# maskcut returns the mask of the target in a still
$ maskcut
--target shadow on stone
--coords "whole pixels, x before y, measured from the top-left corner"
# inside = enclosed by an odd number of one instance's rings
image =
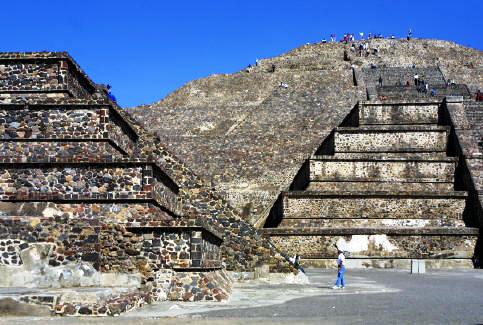
[[[21,303],[11,298],[4,298],[0,300],[0,317],[9,316],[50,316],[51,314],[49,307],[45,306],[34,305]]]

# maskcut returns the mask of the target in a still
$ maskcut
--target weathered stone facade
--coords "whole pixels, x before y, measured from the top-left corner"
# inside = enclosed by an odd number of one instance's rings
[[[231,280],[223,269],[225,265],[232,270],[253,270],[257,265],[268,264],[276,271],[291,271],[289,264],[253,227],[242,220],[230,207],[174,156],[155,138],[141,128],[108,97],[105,89],[94,84],[66,53],[2,53],[0,57],[0,218],[1,286],[42,288],[91,287],[123,288],[120,293],[113,289],[111,294],[103,294],[90,302],[70,300],[67,304],[60,293],[47,299],[51,312],[73,315],[115,314],[157,299],[194,300],[226,300],[231,292]],[[16,296],[17,301],[43,303],[31,296]]]
[[[479,232],[477,227],[480,214],[473,208],[478,203],[471,197],[475,186],[470,182],[462,183],[461,178],[469,172],[466,166],[457,166],[462,158],[458,153],[459,147],[454,142],[452,121],[446,117],[449,107],[447,102],[434,98],[427,100],[412,99],[404,95],[404,101],[397,96],[390,99],[387,93],[378,97],[384,101],[362,101],[305,164],[292,184],[293,191],[283,192],[273,209],[271,216],[267,222],[265,232],[279,248],[292,255],[300,254],[306,264],[328,267],[339,249],[349,252],[348,264],[353,267],[409,267],[410,259],[426,259],[429,268],[446,267],[473,267],[473,262],[478,263],[480,252],[477,242]],[[409,76],[411,69],[374,69],[364,70],[365,85],[375,84],[378,80],[373,75],[381,75],[383,80],[390,80]],[[444,84],[444,78],[438,69],[425,68],[425,74],[434,82]]]
[[[384,79],[383,86],[395,94],[403,94],[402,90],[393,85],[401,81],[410,101],[418,98],[424,101],[431,100],[430,94],[417,93],[412,76],[415,72],[437,89],[437,99],[442,101],[443,97],[458,93],[460,85],[467,95],[483,88],[483,52],[446,41],[423,39],[404,40],[373,39],[367,41],[371,50],[377,48],[377,55],[360,56],[350,50],[351,44],[317,43],[304,45],[275,57],[259,60],[258,65],[232,74],[216,74],[191,82],[159,101],[127,110],[140,122],[156,130],[163,143],[199,175],[211,182],[218,192],[223,194],[228,201],[241,212],[246,220],[261,227],[280,192],[288,190],[294,178],[308,157],[315,153],[321,142],[341,123],[358,101],[367,99],[367,89],[374,86],[374,99],[378,99],[376,89],[379,75],[378,70],[374,70],[373,85],[367,85],[362,75],[363,69],[370,69],[371,65],[394,71],[396,75]],[[458,84],[448,89],[439,86],[450,79]],[[288,84],[288,88],[279,87],[281,82]],[[408,100],[400,96],[399,104]],[[406,81],[411,81],[411,87],[405,87]],[[412,116],[419,119],[416,115],[402,114],[407,117]],[[361,42],[355,41],[356,49]],[[272,64],[277,68],[271,71]]]

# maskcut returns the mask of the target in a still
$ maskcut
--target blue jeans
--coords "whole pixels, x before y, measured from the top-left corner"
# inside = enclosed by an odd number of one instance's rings
[[[346,284],[345,279],[345,274],[346,270],[345,266],[343,266],[339,269],[338,273],[337,280],[335,285],[341,287],[345,287]]]

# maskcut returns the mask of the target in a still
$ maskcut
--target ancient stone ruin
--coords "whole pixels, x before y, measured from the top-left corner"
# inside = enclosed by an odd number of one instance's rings
[[[205,178],[251,223],[258,227],[281,250],[290,255],[300,253],[303,265],[334,267],[337,247],[349,252],[349,267],[382,267],[409,268],[412,259],[425,260],[428,268],[478,267],[481,263],[481,234],[483,215],[481,207],[482,141],[482,105],[474,100],[474,93],[483,87],[481,72],[483,65],[483,52],[446,41],[371,39],[367,53],[359,54],[348,44],[307,44],[276,57],[259,60],[256,65],[230,75],[215,75],[191,82],[159,102],[130,109],[130,113],[141,123],[157,124],[156,133],[171,149],[184,157],[187,165]],[[415,85],[414,75],[429,85],[427,91]],[[176,124],[175,120],[184,120],[183,125]]]
[[[482,239],[483,107],[471,95],[483,86],[478,70],[483,66],[483,54],[448,42],[421,40],[371,40],[372,51],[360,56],[343,44],[310,44],[277,57],[258,61],[256,65],[231,75],[216,75],[190,83],[156,104],[124,110],[109,98],[106,87],[94,83],[67,53],[0,53],[0,306],[4,311],[66,315],[116,315],[151,302],[167,299],[189,301],[229,299],[234,281],[279,272],[292,279],[300,275],[287,258],[300,253],[303,266],[334,267],[337,249],[347,250],[349,267],[409,268],[412,260],[424,260],[427,268],[468,268],[481,266]],[[429,84],[431,91],[425,91],[414,83],[414,74]]]
[[[428,268],[457,267],[472,267],[478,235],[478,212],[473,209],[477,203],[474,197],[468,197],[468,191],[475,191],[472,182],[462,176],[470,173],[459,155],[461,148],[451,131],[455,126],[455,107],[461,110],[464,99],[472,97],[466,85],[447,85],[441,72],[436,66],[423,69],[411,68],[374,68],[361,71],[371,100],[360,101],[340,126],[335,129],[303,167],[294,181],[292,190],[283,192],[266,225],[265,231],[280,249],[290,254],[300,253],[308,264],[326,267],[331,265],[338,249],[349,252],[349,267],[409,268],[412,259],[424,259]],[[417,91],[415,85],[400,86],[404,80],[411,80],[415,74],[423,77],[445,95],[428,97]],[[380,75],[389,85],[376,85]]]
[[[106,88],[93,83],[67,53],[0,53],[0,66],[0,287],[13,288],[3,293],[2,298],[17,302],[44,306],[52,313],[63,315],[115,315],[160,299],[183,300],[226,300],[231,292],[232,277],[225,271],[251,271],[265,265],[273,271],[291,271],[291,267],[253,227],[244,221],[219,197],[174,156],[164,149],[159,140],[145,132],[107,96]]]

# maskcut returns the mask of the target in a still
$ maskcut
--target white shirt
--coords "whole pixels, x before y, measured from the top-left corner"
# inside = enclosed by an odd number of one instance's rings
[[[346,259],[343,253],[340,253],[338,256],[338,265],[343,266],[345,266],[345,261]]]

